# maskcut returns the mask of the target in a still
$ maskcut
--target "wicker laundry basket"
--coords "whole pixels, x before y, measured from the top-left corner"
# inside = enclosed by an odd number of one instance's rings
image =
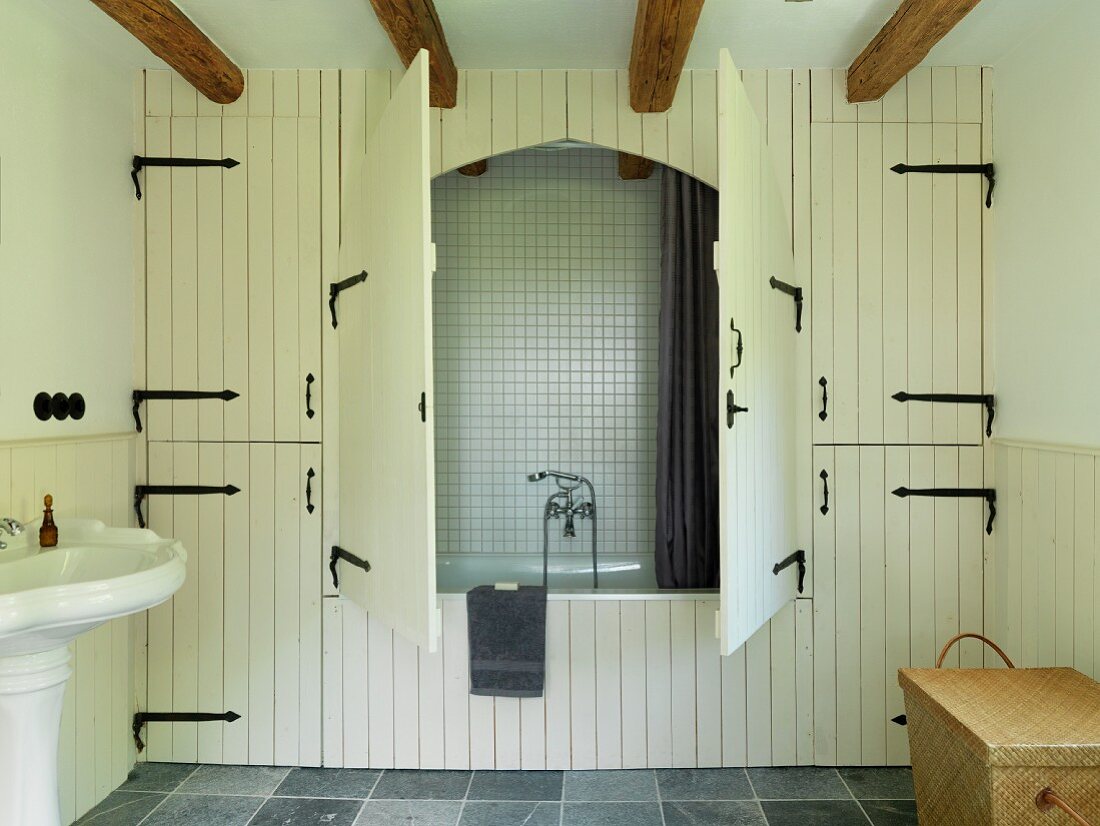
[[[979,634],[962,634],[950,641],[942,651],[936,669],[900,669],[898,678],[904,694],[920,826],[1028,826],[1032,824],[1100,826],[1100,684],[1070,668],[1015,669],[1002,651]],[[1010,669],[940,670],[948,648],[964,636],[986,641],[1001,655]]]

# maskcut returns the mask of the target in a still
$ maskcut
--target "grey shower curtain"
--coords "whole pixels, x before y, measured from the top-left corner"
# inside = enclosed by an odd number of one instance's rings
[[[718,500],[718,287],[712,252],[717,237],[718,191],[687,175],[665,167],[662,174],[661,299],[659,322],[656,515],[656,576],[659,587],[682,589],[718,588],[719,582]]]

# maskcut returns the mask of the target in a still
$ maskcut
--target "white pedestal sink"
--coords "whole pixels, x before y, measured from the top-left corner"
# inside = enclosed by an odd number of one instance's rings
[[[40,549],[37,542],[39,522],[32,523],[17,537],[2,536],[9,546],[0,552],[0,825],[60,826],[57,774],[58,743],[65,685],[71,673],[69,642],[109,620],[147,609],[168,599],[184,582],[187,555],[180,543],[143,529],[111,528],[95,520],[57,519],[60,541],[56,548]]]

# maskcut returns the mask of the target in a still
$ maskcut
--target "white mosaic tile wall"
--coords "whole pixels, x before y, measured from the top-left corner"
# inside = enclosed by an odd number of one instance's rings
[[[438,552],[542,552],[542,506],[554,488],[554,482],[527,483],[527,473],[549,467],[585,475],[595,483],[598,500],[600,553],[650,553],[653,547],[659,281],[659,172],[646,181],[620,182],[615,152],[577,148],[557,151],[527,150],[491,159],[487,173],[476,179],[451,173],[433,182],[433,235],[439,251],[434,286]],[[590,523],[578,523],[578,538],[563,541],[559,522],[551,524],[551,552],[590,553]]]

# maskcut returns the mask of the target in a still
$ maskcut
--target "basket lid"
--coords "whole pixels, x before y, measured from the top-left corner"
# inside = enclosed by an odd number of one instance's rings
[[[1065,765],[1100,766],[1100,685],[1074,669],[900,669],[899,683],[907,696],[911,696],[942,724],[959,736],[973,752],[983,756],[989,765],[1012,766]]]

